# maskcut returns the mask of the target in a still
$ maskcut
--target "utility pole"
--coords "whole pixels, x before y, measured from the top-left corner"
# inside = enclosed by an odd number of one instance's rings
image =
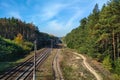
[[[36,39],[34,42],[34,60],[33,73],[33,80],[36,80],[36,52],[37,48],[36,43]]]

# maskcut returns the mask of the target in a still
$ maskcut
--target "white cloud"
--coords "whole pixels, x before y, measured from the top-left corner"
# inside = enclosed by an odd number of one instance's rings
[[[51,34],[54,34],[59,36],[64,35],[69,31],[70,31],[74,28],[72,27],[78,27],[74,24],[76,24],[76,22],[80,23],[78,22],[80,21],[76,21],[80,18],[80,15],[82,15],[83,11],[82,9],[80,10],[79,6],[74,6],[74,4],[72,3],[67,4],[61,3],[53,3],[46,6],[45,4],[45,8],[44,6],[41,11],[42,11],[42,13],[40,12],[37,16],[36,14],[36,18],[35,17],[35,15],[33,19],[37,19],[39,18],[40,19],[48,25],[42,26],[45,28],[42,28],[42,30]],[[65,21],[63,18],[62,20],[60,19],[59,21],[58,17],[59,15],[59,17],[63,15],[59,14],[60,12],[65,11],[65,9],[67,13],[68,10],[71,10],[70,13],[67,14],[72,16],[68,17],[68,19],[67,19],[68,21]],[[63,16],[66,15],[65,13]],[[56,17],[55,19],[53,18]],[[71,14],[72,13],[74,14]],[[50,20],[51,19],[53,20]]]
[[[64,1],[66,0],[62,1],[62,0],[59,2],[60,1],[56,2],[49,2],[41,6],[40,5],[36,5],[35,8],[37,12],[34,15],[31,19],[32,19],[32,21],[37,23],[41,26],[40,29],[42,31],[47,32],[51,34],[54,34],[58,36],[62,36],[71,31],[71,30],[79,25],[79,20],[83,18],[83,17],[87,17],[89,15],[93,8],[96,3],[97,3],[101,6],[104,2],[100,3],[101,0],[92,0],[86,1],[88,0],[83,1],[79,0],[70,0]],[[63,19],[59,19],[60,17],[64,17],[63,16],[65,17]],[[62,14],[65,12],[67,12],[66,14]],[[44,26],[42,25],[40,24],[44,24]],[[68,13],[69,17],[67,15]],[[107,0],[103,0],[105,1]],[[64,19],[65,18],[67,19]]]
[[[66,22],[64,22],[64,20],[63,21],[60,21],[60,20],[52,20],[52,21],[47,22],[46,24],[48,25],[44,29],[46,29],[45,31],[47,31],[48,33],[50,33],[50,34],[54,34],[55,36],[61,36],[62,35],[62,36],[65,36],[65,35],[67,32],[70,32],[73,29],[73,27],[78,27],[75,25],[77,21],[77,20],[81,14],[82,15],[82,11],[76,11],[76,13],[67,21],[67,23]],[[78,21],[79,24],[79,21]],[[76,22],[75,21],[76,21]],[[75,23],[74,22],[75,22]]]
[[[78,11],[80,10],[76,11],[76,12],[69,20],[66,24],[66,28],[68,28],[72,27],[74,23],[72,23],[80,17],[81,14],[82,16],[83,11]]]
[[[36,23],[40,23],[36,25],[40,25],[40,27],[42,23],[44,24],[48,24],[43,26],[41,26],[45,28],[39,28],[43,31],[53,34],[62,35],[64,35],[69,32],[74,28],[78,26],[79,24],[79,20],[83,18],[83,17],[87,17],[90,13],[92,9],[96,3],[100,4],[100,7],[103,3],[104,2],[100,3],[100,0],[91,0],[88,2],[86,1],[82,1],[77,0],[70,2],[53,2],[49,3],[51,2],[45,4],[45,5],[42,6],[38,5],[34,6],[34,7],[37,12],[38,13],[33,14],[35,15],[31,17],[31,21],[35,22]],[[59,19],[59,17],[66,16],[66,14],[62,15],[59,13],[63,12],[67,12],[67,11],[71,12],[67,14],[71,16],[66,18],[68,19],[65,22],[64,18],[63,20]],[[89,4],[88,3],[90,2],[92,3]],[[85,4],[85,5],[84,7],[83,4]],[[88,4],[88,5],[86,5],[86,3]],[[105,1],[107,0],[103,0]]]
[[[34,8],[35,12],[31,13],[33,14],[29,16],[30,20],[36,22],[40,24],[40,23],[44,23],[44,22],[48,21],[53,18],[56,17],[60,16],[59,13],[66,8],[67,5],[60,3],[48,3],[44,5],[45,6],[35,5]],[[37,25],[38,25],[38,24],[37,23]]]
[[[52,34],[56,36],[60,36],[64,34],[63,28],[64,26],[63,22],[61,22],[57,20],[53,20],[48,22],[47,22],[45,26],[41,28],[44,30],[42,31],[48,32],[46,33]]]
[[[42,19],[47,20],[48,20],[58,15],[60,11],[63,11],[61,10],[65,9],[66,5],[58,3],[53,3],[55,4],[50,4],[45,6],[42,10],[42,16],[41,14],[42,18]]]
[[[40,23],[43,22],[47,21],[55,17],[58,18],[58,15],[60,18],[61,14],[60,14],[64,9],[65,11],[65,9],[70,11],[70,9],[72,13],[73,12],[79,11],[79,6],[76,6],[75,3],[79,1],[72,1],[72,3],[56,3],[54,2],[48,3],[42,6],[38,5],[35,5],[34,8],[36,11],[36,13],[33,12],[33,14],[30,16],[32,21],[36,21],[37,20],[38,22],[38,19]],[[34,13],[34,16],[31,16],[33,15]]]
[[[55,20],[48,22],[47,26],[48,24],[48,29],[50,29],[54,31],[57,31],[62,30],[63,26],[64,25],[56,20]]]

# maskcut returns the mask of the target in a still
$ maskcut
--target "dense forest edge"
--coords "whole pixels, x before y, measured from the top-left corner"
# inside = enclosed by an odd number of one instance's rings
[[[34,46],[34,44],[33,44],[36,39],[37,41],[37,49],[38,49],[51,45],[51,39],[55,39],[58,38],[52,35],[48,35],[50,34],[44,33],[39,31],[37,26],[36,26],[32,23],[26,23],[24,20],[24,22],[19,19],[17,19],[13,17],[9,18],[0,18],[0,62],[8,62],[15,61],[23,57],[28,54],[33,50]]]
[[[102,63],[104,67],[110,71],[113,75],[114,80],[119,80],[120,78],[120,0],[111,0],[104,4],[101,10],[99,10],[98,5],[99,4],[96,4],[92,12],[89,16],[84,18],[80,21],[80,25],[75,29],[74,29],[63,38],[64,43],[70,48],[75,49],[79,52],[85,54],[86,54],[94,58],[98,61]]]

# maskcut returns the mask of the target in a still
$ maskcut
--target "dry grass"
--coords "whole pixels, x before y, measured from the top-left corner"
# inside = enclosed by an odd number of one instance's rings
[[[50,55],[43,63],[37,70],[36,75],[37,73],[37,80],[54,80],[53,72],[52,65],[53,60],[55,55],[57,51],[56,49],[53,49],[52,54],[50,54]]]
[[[94,76],[85,68],[83,64],[83,60],[79,57],[73,54],[72,52],[74,52],[74,50],[66,49],[62,50],[63,59],[62,64],[63,65],[61,65],[65,80],[96,80]]]
[[[101,76],[102,74],[103,80],[113,80],[112,78],[112,74],[108,71],[110,70],[105,69],[102,64],[103,63],[97,62],[99,61],[92,59],[90,56],[89,58],[86,54],[87,60],[89,63],[97,72],[97,74],[98,72]]]
[[[64,58],[62,66],[63,68],[64,75],[67,79],[66,80],[91,80],[96,80],[93,75],[91,75],[87,69],[85,69],[84,65],[82,63],[82,59],[78,59],[80,58],[74,56],[72,53],[73,52],[77,52],[73,49],[65,48],[67,49],[63,49],[63,53],[61,54],[64,56],[63,60]],[[112,74],[107,70],[103,67],[102,63],[98,62],[90,57],[89,57],[86,55],[83,56],[87,57],[87,61],[97,72],[99,74],[103,77],[103,80],[115,80],[112,78]],[[73,78],[73,79],[72,78],[73,75],[74,77],[75,75],[76,77],[75,78],[73,77]],[[66,70],[68,69],[66,68],[68,68],[72,70]],[[77,76],[77,75],[79,74],[81,76]],[[70,78],[68,77],[66,76],[70,76]],[[71,74],[68,73],[73,73]],[[66,69],[64,69],[65,67]]]

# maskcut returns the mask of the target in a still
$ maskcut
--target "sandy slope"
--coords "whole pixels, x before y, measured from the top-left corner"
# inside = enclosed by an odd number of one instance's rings
[[[82,58],[83,60],[83,62],[87,69],[95,76],[97,80],[103,80],[101,76],[90,66],[86,60],[86,56],[85,58],[82,54],[75,53],[74,51],[74,55],[75,54]]]

